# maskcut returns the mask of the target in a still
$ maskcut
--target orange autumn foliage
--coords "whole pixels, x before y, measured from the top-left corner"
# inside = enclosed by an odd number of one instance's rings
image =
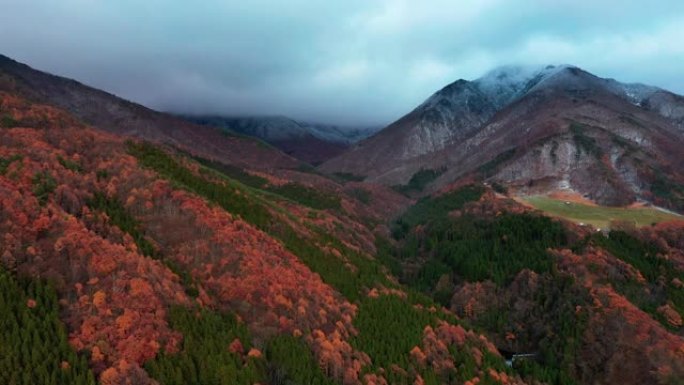
[[[253,358],[260,358],[262,355],[261,351],[255,348],[251,348],[248,353],[247,356]]]
[[[131,237],[112,224],[106,215],[93,211],[86,203],[97,191],[119,201],[139,220],[148,237],[163,248],[164,257],[190,273],[199,291],[198,303],[238,314],[254,330],[267,336],[279,332],[300,333],[304,330],[320,330],[323,338],[308,340],[320,358],[339,379],[356,378],[366,360],[345,341],[354,331],[352,323],[357,307],[345,300],[276,240],[245,222],[187,192],[178,190],[149,171],[141,168],[127,150],[122,138],[87,127],[58,110],[34,104],[0,93],[3,109],[11,110],[14,117],[27,123],[19,127],[0,131],[0,157],[5,158],[21,153],[23,158],[9,166],[7,175],[0,176],[0,233],[2,237],[0,255],[25,274],[49,278],[55,281],[65,307],[64,313],[71,344],[79,351],[89,351],[93,368],[104,377],[101,381],[114,383],[122,379],[122,361],[127,367],[139,367],[162,350],[172,353],[178,349],[182,336],[168,327],[165,311],[173,304],[189,305],[192,300],[187,296],[178,276],[162,263],[141,254]],[[38,173],[48,173],[57,185],[42,205],[33,194],[33,178]],[[65,167],[59,158],[78,164],[78,170]],[[362,229],[367,239],[373,239],[368,229]]]
[[[102,307],[106,302],[106,294],[102,291],[100,290],[93,294],[93,305],[98,308]]]
[[[231,352],[239,354],[243,354],[244,352],[244,348],[239,338],[237,338],[231,342],[228,348]]]
[[[160,263],[130,251],[117,239],[115,228],[96,220],[84,203],[103,184],[96,176],[97,169],[106,168],[114,174],[135,167],[135,162],[127,155],[121,139],[86,128],[67,115],[51,108],[27,103],[0,92],[1,105],[24,123],[21,127],[0,131],[0,158],[21,154],[23,158],[10,165],[8,174],[0,176],[0,232],[4,234],[0,254],[24,274],[49,278],[55,282],[65,305],[66,323],[75,349],[89,349],[94,367],[99,372],[123,356],[140,363],[154,356],[159,349],[159,341],[173,349],[182,336],[167,327],[164,309],[171,303],[189,303],[176,276]],[[36,173],[48,173],[55,181],[56,187],[42,207],[34,195],[33,180]],[[127,333],[113,332],[117,327],[117,315],[133,309],[139,314],[133,323],[127,323]],[[149,285],[138,285],[134,296],[121,289],[135,276]],[[78,163],[83,171],[77,172],[63,166],[57,157]]]

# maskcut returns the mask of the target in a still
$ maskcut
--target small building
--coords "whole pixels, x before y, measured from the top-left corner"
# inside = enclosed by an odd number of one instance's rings
[[[504,357],[505,363],[508,367],[513,367],[516,361],[525,360],[535,360],[537,357],[537,353],[515,353],[505,350],[499,349],[500,354]]]

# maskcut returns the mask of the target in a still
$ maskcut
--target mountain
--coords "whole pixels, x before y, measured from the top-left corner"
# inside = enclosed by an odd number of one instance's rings
[[[128,103],[76,84],[67,109],[56,105],[64,100],[41,102],[25,95],[57,95],[65,79],[42,78],[46,84],[29,82],[16,76],[0,90],[0,325],[0,384],[149,385],[240,384],[502,384],[679,384],[684,374],[684,221],[653,220],[640,227],[622,220],[599,232],[593,227],[546,216],[475,178],[461,178],[415,201],[381,184],[355,180],[352,175],[326,176],[309,167],[279,167],[273,161],[293,159],[260,142],[237,136],[209,136],[203,128],[198,140],[229,138],[218,146],[232,152],[208,159],[194,136],[182,132],[195,126],[135,105],[124,107],[131,117],[103,127],[87,123],[75,112],[104,111],[114,103]],[[452,170],[446,169],[417,178],[437,182]],[[579,143],[604,144],[586,139],[588,128],[574,129]],[[158,119],[176,124],[177,134],[167,133]],[[495,115],[519,109],[523,96]],[[549,119],[573,99],[548,112]],[[521,89],[507,87],[512,99]],[[110,111],[90,117],[103,120]]]
[[[299,166],[300,162],[256,141],[233,135],[229,135],[219,130],[191,123],[177,117],[152,110],[103,91],[92,88],[75,81],[35,70],[25,64],[19,63],[5,56],[0,55],[0,90],[21,96],[34,102],[53,105],[70,113],[77,118],[102,130],[175,146],[191,153],[229,163],[245,165],[249,164],[264,168],[276,167],[295,168]]]
[[[358,127],[342,126],[326,124],[302,122],[304,123],[299,123],[308,130],[315,136],[321,139],[326,140],[331,142],[351,144],[358,142],[371,136],[382,128],[381,126]]]
[[[265,117],[232,117],[210,116],[187,116],[186,119],[196,123],[225,129],[237,133],[261,139],[278,148],[287,154],[309,163],[316,165],[342,153],[348,146],[373,134],[378,129],[366,128],[348,128],[330,125],[298,122],[289,118],[279,116]]]
[[[684,98],[664,90],[637,84],[623,84],[611,79],[602,79],[573,66],[565,65],[535,69],[508,67],[497,69],[474,81],[459,80],[440,90],[411,112],[375,135],[321,166],[321,171],[349,173],[388,185],[405,185],[425,171],[433,171],[434,180],[427,189],[431,192],[469,175],[504,184],[521,193],[543,192],[555,189],[572,189],[600,203],[614,205],[624,205],[639,200],[653,201],[674,209],[684,210],[684,154],[681,150],[684,140]]]
[[[458,324],[454,317],[425,298],[413,296],[378,261],[373,229],[407,204],[407,200],[384,187],[350,182],[342,185],[314,174],[278,169],[255,171],[192,156],[168,146],[94,128],[64,110],[0,91],[0,287],[1,331],[0,381],[4,383],[135,384],[140,385],[206,383],[252,384],[257,383],[396,383],[431,377],[447,379],[460,368],[459,381],[505,375],[514,384],[526,384],[518,375],[505,373],[504,359],[492,344],[477,333]],[[424,363],[411,363],[415,354]]]

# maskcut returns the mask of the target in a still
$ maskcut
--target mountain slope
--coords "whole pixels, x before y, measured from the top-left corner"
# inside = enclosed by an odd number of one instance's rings
[[[372,126],[366,127],[354,127],[325,124],[301,122],[299,123],[315,136],[323,140],[339,143],[352,144],[367,138],[371,136],[383,127]]]
[[[573,189],[601,203],[610,204],[626,204],[638,199],[656,201],[671,208],[684,208],[684,156],[680,149],[684,141],[681,116],[684,103],[681,97],[653,87],[621,84],[614,80],[602,79],[572,66],[548,67],[535,71],[507,68],[496,70],[475,82],[458,81],[438,92],[411,113],[346,153],[325,163],[320,169],[329,172],[344,172],[365,176],[370,180],[390,185],[406,184],[420,170],[446,170],[431,184],[432,191],[467,175],[475,175],[491,181],[502,182],[527,192],[541,192],[556,188]],[[437,117],[430,121],[425,116]]]
[[[319,164],[328,159],[341,153],[346,147],[345,143],[329,141],[315,136],[306,128],[296,121],[283,117],[233,117],[196,116],[185,118],[199,124],[216,127],[232,132],[261,139],[279,149],[285,153],[303,161],[313,164]]]
[[[345,128],[338,126],[298,122],[286,117],[275,116],[271,117],[232,117],[210,116],[187,116],[186,119],[196,123],[220,128],[237,133],[258,138],[265,141],[286,153],[296,158],[315,165],[340,154],[350,145],[371,135],[375,131],[371,129]]]
[[[424,103],[408,114],[370,138],[359,143],[342,155],[325,163],[320,169],[327,172],[346,172],[361,176],[367,176],[383,182],[387,179],[384,174],[388,172],[395,172],[413,159],[441,150],[450,142],[464,138],[489,119],[496,111],[495,106],[468,82],[458,81],[446,87],[431,97]]]
[[[252,172],[181,154],[169,148],[93,129],[64,111],[0,92],[0,114],[5,117],[0,132],[0,279],[47,279],[54,294],[41,294],[15,305],[43,312],[44,299],[58,297],[60,324],[45,329],[13,330],[7,341],[23,341],[13,354],[31,363],[52,347],[43,346],[40,338],[18,338],[29,331],[61,342],[58,353],[65,361],[30,374],[10,361],[0,375],[10,383],[29,384],[46,381],[78,362],[77,383],[94,383],[90,368],[101,384],[114,384],[261,383],[342,383],[346,384],[440,382],[456,377],[461,382],[505,376],[513,384],[527,383],[506,370],[498,350],[478,334],[459,325],[450,313],[434,307],[428,299],[409,294],[377,260],[371,224],[385,221],[368,204],[384,205],[389,200],[372,185],[354,187],[366,191],[361,200],[340,190],[344,186],[314,187],[262,172]],[[430,362],[416,361],[412,355],[420,351]],[[483,357],[487,360],[472,358],[461,364],[462,357]]]
[[[684,375],[684,342],[682,338],[684,307],[684,223],[672,223],[596,236],[593,230],[547,218],[479,185],[464,185],[419,201],[398,216],[412,202],[389,189],[369,183],[340,182],[301,170],[236,166],[89,126],[65,111],[0,91],[0,284],[10,292],[0,295],[5,312],[0,319],[13,327],[0,329],[0,381],[21,384],[50,383],[55,378],[82,384],[184,385],[189,384],[514,384],[677,383]],[[505,365],[504,354],[528,353],[533,356]]]
[[[175,146],[189,152],[225,162],[262,168],[280,167],[285,168],[297,168],[298,161],[256,141],[224,134],[219,130],[191,123],[179,118],[152,110],[74,81],[35,70],[0,54],[0,90],[21,96],[29,100],[54,106],[67,111],[83,121],[107,132],[131,136]]]
[[[633,383],[677,383],[684,373],[684,341],[682,334],[684,261],[681,247],[683,222],[638,228],[614,228],[608,236],[596,233],[593,229],[547,218],[478,185],[469,185],[423,199],[398,219],[394,226],[393,237],[397,242],[392,257],[401,281],[433,297],[471,324],[482,328],[501,350],[525,356],[516,360],[518,370],[536,375],[543,382],[556,384]]]
[[[472,134],[493,117],[495,113],[546,77],[560,70],[555,67],[548,67],[540,71],[528,70],[515,67],[508,67],[492,71],[473,83],[462,79],[448,85],[433,95],[411,112],[366,141],[362,142],[346,154],[323,165],[323,170],[337,170],[380,179],[395,178],[381,174],[389,168],[408,163],[417,158],[437,152],[452,143],[461,141]]]

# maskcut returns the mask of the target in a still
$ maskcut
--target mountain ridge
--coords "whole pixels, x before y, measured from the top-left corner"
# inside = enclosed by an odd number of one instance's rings
[[[87,123],[108,132],[136,137],[179,147],[189,152],[230,163],[257,165],[261,167],[276,167],[297,168],[300,162],[292,157],[285,155],[254,140],[227,135],[216,129],[191,123],[171,115],[156,111],[121,98],[113,94],[90,87],[74,80],[39,71],[0,54],[0,90],[17,94],[35,102],[53,105],[65,110]]]
[[[520,99],[494,115],[494,123],[462,140],[465,148],[475,148],[473,167],[495,154],[498,163],[479,167],[480,178],[449,174],[460,169],[424,170],[410,187],[418,189],[429,178],[426,192],[438,187],[439,178],[456,181],[416,201],[389,188],[344,174],[329,178],[308,167],[286,168],[274,162],[291,159],[263,143],[239,136],[199,136],[203,140],[223,140],[221,157],[208,159],[194,136],[182,132],[198,127],[179,122],[170,138],[154,118],[150,130],[136,133],[130,118],[110,123],[114,129],[92,126],[69,110],[26,98],[23,94],[50,92],[39,88],[0,92],[0,321],[9,327],[0,328],[0,382],[9,384],[140,385],[235,384],[474,385],[678,384],[684,376],[684,221],[652,224],[611,223],[605,232],[546,215],[512,199],[488,178],[524,171],[554,170],[553,141],[557,141],[556,163],[593,173],[627,169],[612,164],[661,165],[680,159],[667,150],[657,162],[649,160],[648,146],[663,147],[674,127],[656,127],[652,115],[610,93],[599,98],[554,89]],[[107,109],[112,99],[95,97],[89,110]],[[602,127],[625,119],[621,134]],[[89,90],[62,88],[59,81],[53,86],[86,97]],[[127,111],[144,120],[148,111],[132,108]],[[443,159],[465,155],[440,149]],[[533,353],[520,361],[510,357],[518,353]],[[661,169],[666,177],[676,176],[676,170]]]
[[[684,114],[684,98],[659,88],[635,84],[623,84],[611,79],[602,79],[574,66],[564,65],[524,71],[516,66],[493,70],[475,81],[458,80],[439,90],[415,109],[377,134],[320,166],[324,172],[345,172],[365,177],[369,180],[389,185],[404,185],[421,170],[444,170],[425,191],[434,191],[468,174],[474,174],[491,181],[522,187],[525,183],[543,185],[549,187],[566,186],[605,204],[626,204],[637,199],[656,200],[651,194],[660,170],[668,170],[675,186],[681,185],[684,161],[678,148],[684,141],[682,118]],[[563,166],[555,163],[555,153],[546,160],[548,170],[543,174],[529,175],[530,179],[488,172],[482,176],[482,168],[499,168],[520,158],[537,140],[563,134],[566,162]],[[623,141],[650,154],[643,157],[648,165],[636,172],[636,160],[626,169],[616,170],[624,165],[625,154],[613,152],[615,141]],[[578,171],[583,167],[601,168],[604,164],[613,187],[599,187],[600,182],[591,179],[590,175],[565,177],[572,170]],[[677,193],[667,207],[682,210],[684,195]],[[587,135],[578,134],[576,124],[598,128]],[[596,145],[598,151],[587,159],[581,147]],[[577,162],[573,163],[569,152],[578,153]],[[600,158],[606,154],[613,156],[606,162]],[[614,162],[623,158],[619,168]],[[489,97],[482,89],[495,95]],[[605,189],[615,189],[611,194]],[[545,191],[540,187],[533,191]]]
[[[317,165],[341,153],[350,145],[371,135],[375,132],[375,128],[359,128],[343,127],[332,125],[311,123],[298,121],[285,116],[232,116],[210,115],[191,115],[183,118],[195,123],[215,127],[235,133],[258,138],[280,149],[287,154],[309,163]]]

